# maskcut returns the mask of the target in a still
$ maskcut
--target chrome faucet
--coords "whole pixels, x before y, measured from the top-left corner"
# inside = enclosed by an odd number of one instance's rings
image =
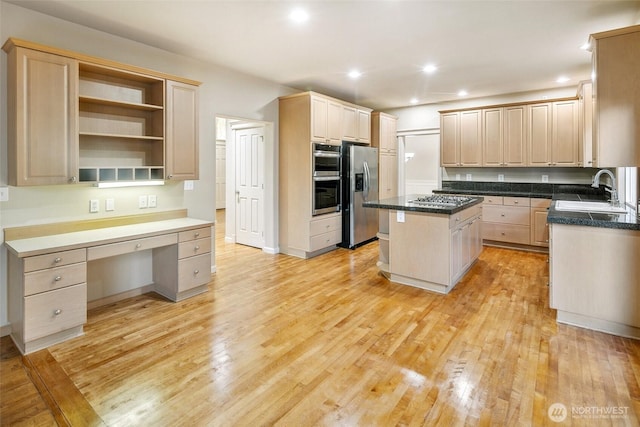
[[[598,171],[594,177],[592,183],[592,187],[599,188],[600,184],[600,178],[602,174],[607,174],[610,176],[612,183],[611,190],[605,187],[605,191],[611,192],[611,202],[613,206],[619,206],[619,201],[617,192],[616,179],[614,175],[610,170],[606,169],[601,169],[603,170]]]

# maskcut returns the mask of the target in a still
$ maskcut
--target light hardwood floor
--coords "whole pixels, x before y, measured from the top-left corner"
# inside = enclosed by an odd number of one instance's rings
[[[151,293],[89,311],[85,335],[21,359],[5,336],[2,340],[1,425],[51,425],[57,420],[71,425],[148,426],[188,425],[237,426],[277,425],[288,426],[503,425],[507,426],[580,425],[637,425],[640,412],[640,342],[558,324],[548,302],[546,255],[486,247],[477,263],[448,296],[388,283],[376,270],[377,242],[352,251],[340,249],[310,260],[267,254],[252,248],[224,243],[221,221],[216,229],[216,272],[207,293],[175,304]],[[564,422],[558,425],[547,416],[550,405],[561,402],[570,413]],[[616,407],[619,415],[589,418],[583,412]],[[29,372],[44,396],[39,395],[25,373]]]

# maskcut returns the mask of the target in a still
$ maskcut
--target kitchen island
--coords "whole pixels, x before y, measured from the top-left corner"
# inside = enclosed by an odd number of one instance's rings
[[[411,195],[375,201],[364,202],[364,206],[370,208],[378,208],[380,212],[379,238],[380,254],[378,265],[382,273],[393,282],[412,286],[444,294],[448,293],[470,268],[478,257],[482,249],[481,218],[481,209],[482,197],[449,196],[428,196]]]

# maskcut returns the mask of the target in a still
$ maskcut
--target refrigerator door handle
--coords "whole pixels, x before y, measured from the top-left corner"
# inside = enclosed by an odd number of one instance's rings
[[[368,198],[370,186],[370,171],[368,165],[368,164],[365,160],[363,164],[364,168],[364,182],[363,195],[365,202]]]

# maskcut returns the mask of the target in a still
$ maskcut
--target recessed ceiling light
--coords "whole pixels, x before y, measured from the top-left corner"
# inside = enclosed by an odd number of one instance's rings
[[[349,77],[353,79],[357,79],[362,76],[362,73],[360,71],[356,70],[351,70],[348,74]]]
[[[419,102],[417,98],[412,98],[410,101],[410,103],[415,105],[416,104]]]
[[[291,20],[297,23],[301,23],[305,22],[309,19],[309,15],[308,14],[305,10],[301,9],[295,9],[290,13],[289,17]]]
[[[557,84],[558,83],[565,83],[571,80],[570,79],[570,78],[565,76],[561,76],[556,79]]]
[[[433,64],[429,64],[423,67],[423,72],[427,73],[428,74],[433,74],[436,70],[437,72],[437,66]]]
[[[460,90],[457,95],[460,97],[463,97],[468,95],[468,92],[465,90]]]

